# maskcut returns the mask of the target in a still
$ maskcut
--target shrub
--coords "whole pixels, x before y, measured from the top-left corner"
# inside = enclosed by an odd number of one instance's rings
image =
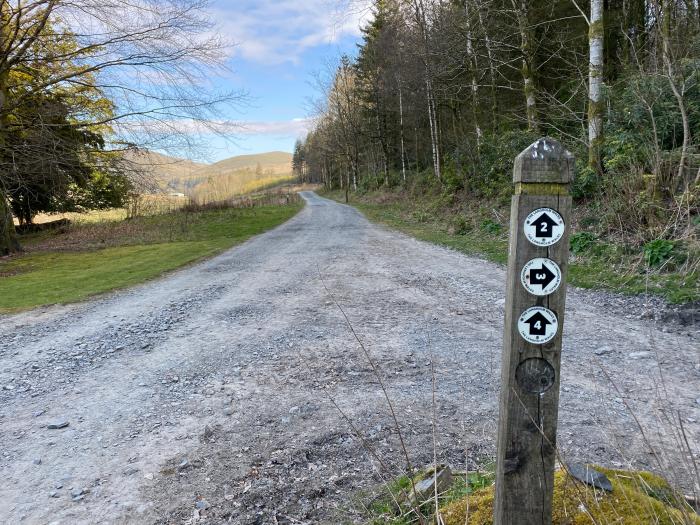
[[[500,224],[490,219],[487,219],[481,222],[481,229],[486,232],[492,235],[497,235],[501,233],[503,228]]]
[[[579,168],[571,188],[572,195],[574,199],[581,200],[589,199],[595,197],[600,191],[600,179],[595,170],[587,166]]]
[[[587,251],[596,241],[596,237],[593,233],[587,232],[580,232],[571,235],[570,240],[570,247],[571,251],[575,254],[580,254]]]
[[[470,229],[470,227],[464,216],[460,215],[453,216],[451,223],[451,230],[457,235],[465,235]]]
[[[652,267],[656,267],[660,266],[672,256],[675,247],[675,243],[671,241],[663,239],[656,239],[645,244],[643,248],[645,259],[648,265]]]
[[[465,189],[471,194],[478,197],[496,198],[509,197],[512,191],[512,181],[513,159],[523,150],[539,138],[535,133],[523,130],[515,130],[505,132],[485,135],[478,150],[473,144],[464,144],[454,154],[456,164],[466,166]]]
[[[460,190],[464,187],[464,182],[465,178],[461,170],[456,167],[454,163],[449,163],[442,169],[442,180],[444,187],[444,193],[453,194]]]

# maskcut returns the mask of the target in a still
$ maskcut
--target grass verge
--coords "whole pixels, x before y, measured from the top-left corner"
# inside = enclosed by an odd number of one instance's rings
[[[9,313],[44,305],[79,301],[100,293],[135,285],[187,264],[216,254],[287,221],[303,207],[297,197],[286,205],[218,209],[192,212],[179,211],[157,216],[140,217],[127,221],[109,221],[74,226],[65,232],[49,234],[43,233],[25,237],[23,241],[26,252],[17,256],[0,260],[0,313]]]
[[[681,493],[677,491],[664,479],[648,472],[638,471],[612,470],[591,466],[608,478],[613,491],[607,492],[582,483],[563,470],[556,470],[553,494],[552,525],[596,524],[613,523],[627,525],[654,523],[660,525],[700,525],[700,518]],[[432,492],[424,503],[402,501],[402,497],[410,487],[410,480],[404,476],[391,483],[381,496],[368,506],[368,524],[414,525],[420,523],[443,523],[447,525],[492,525],[495,493],[494,476],[489,473],[470,473],[467,480],[463,474],[455,476],[450,486],[439,493],[437,512]],[[423,516],[422,522],[414,511],[417,507]]]
[[[421,240],[448,247],[470,255],[476,255],[501,264],[507,264],[508,237],[506,212],[489,207],[487,211],[466,205],[457,211],[436,197],[420,203],[397,192],[371,192],[364,194],[351,194],[350,204],[364,213],[367,218],[408,234]],[[575,236],[569,268],[569,283],[582,288],[602,289],[629,294],[651,293],[663,296],[671,303],[683,303],[700,300],[700,284],[697,260],[698,253],[683,253],[678,262],[671,258],[660,268],[652,268],[645,263],[643,250],[607,242],[594,238],[583,244]],[[326,191],[321,195],[344,203],[344,191]]]

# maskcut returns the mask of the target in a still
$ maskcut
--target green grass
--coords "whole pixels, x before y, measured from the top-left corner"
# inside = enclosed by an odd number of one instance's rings
[[[367,507],[369,518],[367,523],[371,525],[410,525],[418,522],[412,504],[405,499],[411,493],[413,484],[417,483],[427,475],[432,475],[432,470],[428,469],[415,476],[413,483],[407,475],[400,476],[388,483],[379,496],[374,498]],[[464,473],[454,473],[453,482],[449,489],[439,497],[440,507],[445,506],[477,491],[493,484],[495,475],[491,472],[470,472],[466,480]],[[420,505],[419,509],[423,516],[433,516],[435,512],[434,500],[432,498]],[[397,507],[396,502],[400,502],[401,508]],[[428,522],[433,523],[429,518]]]
[[[371,525],[389,524],[394,525],[409,525],[411,521],[398,513],[399,510],[396,505],[396,501],[402,501],[405,496],[411,492],[411,479],[407,476],[403,475],[394,480],[389,483],[384,492],[369,505],[369,513],[371,517],[370,521]]]
[[[669,525],[683,523],[700,525],[700,520],[683,496],[662,477],[642,471],[613,470],[597,467],[595,468],[607,476],[613,486],[612,493],[607,493],[578,482],[565,471],[560,469],[554,473],[552,523],[562,525],[589,523],[618,523],[622,524],[653,523]],[[366,507],[367,513],[365,522],[369,525],[414,525],[420,523],[435,524],[440,514],[440,522],[449,525],[484,525],[493,523],[495,484],[495,474],[491,469],[478,472],[470,472],[467,480],[464,473],[454,473],[451,486],[442,494],[438,496],[439,513],[436,510],[436,502],[432,497],[420,506],[421,520],[405,500],[400,508],[394,503],[410,491],[411,480],[404,475],[388,483],[378,496],[374,497]],[[414,478],[416,482],[431,473],[429,469],[420,473]]]
[[[300,202],[285,206],[269,206],[240,209],[228,209],[188,213],[180,212],[159,216],[102,224],[96,227],[78,227],[66,234],[47,239],[45,234],[24,240],[29,253],[0,262],[0,312],[8,313],[43,305],[80,301],[96,294],[137,284],[187,264],[216,254],[286,221],[302,208]],[[75,249],[71,239],[88,249]],[[117,245],[94,249],[101,244],[109,243]]]
[[[430,202],[431,197],[427,196],[419,208],[414,200],[403,198],[382,198],[382,193],[364,196],[352,194],[350,204],[360,210],[371,220],[401,231],[421,240],[448,247],[466,254],[480,256],[500,264],[506,264],[508,247],[507,231],[499,231],[496,223],[475,214],[471,227],[455,228],[454,221],[455,217],[440,211],[442,207],[438,197],[435,203]],[[569,266],[569,281],[572,285],[584,288],[603,289],[628,294],[652,293],[663,296],[671,303],[682,303],[700,300],[700,281],[698,271],[686,271],[682,264],[669,264],[663,270],[647,267],[643,251],[592,240],[572,260]],[[344,203],[344,192],[325,192],[324,196]],[[682,257],[686,260],[695,260],[696,264],[689,267],[697,268],[697,254],[687,253]]]
[[[394,203],[385,205],[373,203],[354,201],[350,203],[364,213],[370,220],[384,224],[422,240],[436,244],[449,247],[467,254],[483,256],[490,260],[500,263],[507,263],[507,256],[508,240],[502,236],[479,232],[469,232],[458,235],[449,233],[443,223],[436,219],[420,220],[407,215],[404,206]]]

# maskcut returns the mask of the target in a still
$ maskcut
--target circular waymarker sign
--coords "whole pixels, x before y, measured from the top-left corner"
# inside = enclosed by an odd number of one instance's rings
[[[558,321],[556,315],[550,310],[544,307],[538,306],[529,308],[518,318],[518,329],[520,334],[526,341],[536,344],[543,344],[548,342],[554,338],[558,330]]]
[[[525,289],[530,293],[537,296],[545,296],[550,294],[557,290],[561,283],[561,270],[557,263],[547,258],[535,258],[526,263],[521,272],[521,282]]]
[[[558,242],[563,236],[565,229],[564,221],[561,215],[556,211],[550,208],[540,208],[531,212],[525,220],[524,227],[524,232],[529,241],[534,245],[543,247],[550,246]]]
[[[555,383],[556,373],[552,365],[544,359],[540,358],[529,358],[520,363],[516,370],[516,381],[525,392],[536,394],[542,394],[548,391]]]

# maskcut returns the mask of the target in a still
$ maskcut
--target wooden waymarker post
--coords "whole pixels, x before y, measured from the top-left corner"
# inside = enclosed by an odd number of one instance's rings
[[[550,525],[552,520],[552,503],[560,377],[560,361],[565,302],[571,203],[569,187],[573,177],[574,158],[558,141],[543,137],[527,148],[514,161],[515,194],[512,199],[508,272],[497,447],[496,490],[494,521],[495,525]]]

